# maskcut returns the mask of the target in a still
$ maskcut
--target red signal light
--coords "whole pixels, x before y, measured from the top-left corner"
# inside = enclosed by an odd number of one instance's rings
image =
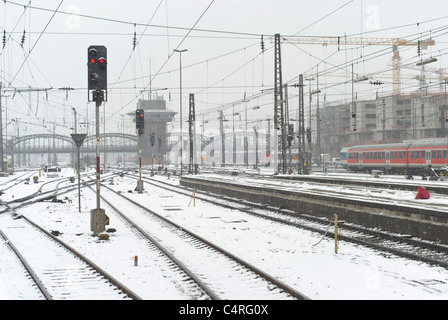
[[[106,62],[104,58],[100,58],[99,61],[102,65],[103,64]]]
[[[90,61],[90,63],[94,64],[95,62],[96,64],[96,60],[93,58],[91,58]]]

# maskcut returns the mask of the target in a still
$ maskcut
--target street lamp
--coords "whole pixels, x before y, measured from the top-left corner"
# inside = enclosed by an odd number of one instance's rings
[[[179,49],[174,49],[173,52],[178,52],[180,55],[180,138],[181,146],[180,150],[181,154],[180,153],[181,163],[181,171],[180,175],[182,176],[183,168],[183,151],[182,153],[183,147],[183,141],[182,132],[183,134],[182,127],[182,80],[182,53],[183,53],[189,50],[188,49],[178,50]]]
[[[416,66],[423,66],[427,64],[432,63],[437,61],[437,58],[433,58],[435,57],[427,59],[426,60],[422,60],[416,63]]]
[[[370,79],[366,76],[361,76],[363,77],[358,77],[358,78],[353,80],[354,83],[357,83],[369,80]]]

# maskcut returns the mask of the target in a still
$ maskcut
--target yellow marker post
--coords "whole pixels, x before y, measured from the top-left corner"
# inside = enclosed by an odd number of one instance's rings
[[[338,251],[338,243],[337,245],[338,237],[338,217],[335,213],[334,217],[335,221],[334,219],[335,229],[335,252],[337,255]]]

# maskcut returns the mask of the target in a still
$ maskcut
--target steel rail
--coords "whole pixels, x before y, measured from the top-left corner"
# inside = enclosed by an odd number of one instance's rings
[[[164,217],[156,212],[145,207],[139,203],[133,200],[128,198],[117,192],[105,185],[102,186],[114,192],[117,195],[125,199],[144,210],[152,214],[167,223],[183,231],[190,236],[206,244],[217,251],[220,252],[229,258],[235,261],[276,286],[293,297],[299,300],[310,300],[310,298],[303,294],[297,291],[274,277],[268,274],[256,267],[242,259],[234,255],[228,251],[216,245],[202,237],[192,232],[180,225]]]

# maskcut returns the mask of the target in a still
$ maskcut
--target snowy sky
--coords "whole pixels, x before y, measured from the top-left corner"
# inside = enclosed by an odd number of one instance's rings
[[[417,47],[401,47],[400,53],[404,65],[433,56],[439,60],[430,67],[443,68],[447,61],[447,2],[440,0],[429,0],[423,7],[421,1],[351,0],[319,0],[315,1],[269,0],[150,0],[109,1],[65,0],[30,1],[26,0],[8,0],[0,4],[0,28],[2,36],[6,33],[6,42],[0,56],[0,80],[5,90],[2,104],[7,107],[6,121],[17,118],[22,122],[37,123],[41,125],[22,124],[21,133],[26,134],[53,132],[53,127],[41,127],[49,122],[57,122],[56,132],[68,135],[74,122],[73,107],[77,110],[80,122],[93,120],[94,104],[87,104],[87,48],[93,44],[102,44],[108,48],[108,66],[109,100],[105,106],[108,132],[122,132],[122,116],[134,110],[143,90],[146,99],[150,87],[168,101],[168,109],[179,111],[179,53],[173,54],[173,49],[189,49],[182,55],[183,73],[183,106],[188,107],[188,93],[195,93],[197,117],[211,122],[217,120],[219,107],[227,117],[239,112],[241,117],[247,107],[249,120],[255,122],[272,115],[272,94],[259,95],[263,89],[272,88],[274,81],[273,72],[274,50],[269,38],[278,33],[285,37],[297,36],[306,37],[338,36],[402,38],[415,41],[433,37],[437,43],[418,56]],[[286,45],[282,45],[283,83],[297,83],[298,74],[312,75],[319,72],[319,86],[322,90],[321,101],[343,101],[350,98],[351,85],[346,83],[352,64],[356,74],[370,73],[391,68],[392,47],[386,46],[356,46]],[[392,91],[392,78],[379,79],[385,83],[381,88],[366,83],[355,86],[359,99],[373,97],[376,92],[387,93]],[[404,76],[402,89],[408,92],[416,89],[419,82]],[[291,89],[290,111],[297,109],[297,89]],[[15,93],[9,90],[28,88],[52,89],[47,91]],[[124,116],[126,131],[134,133],[131,118]],[[264,38],[266,51],[261,55],[261,34]],[[403,74],[419,74],[419,70],[402,70]],[[8,135],[16,130],[15,124],[8,126]],[[331,77],[323,76],[326,72],[340,75]],[[138,43],[133,50],[134,31]],[[241,102],[245,96],[251,99],[247,104]],[[64,87],[74,88],[66,94]],[[24,31],[25,40],[21,46]]]

